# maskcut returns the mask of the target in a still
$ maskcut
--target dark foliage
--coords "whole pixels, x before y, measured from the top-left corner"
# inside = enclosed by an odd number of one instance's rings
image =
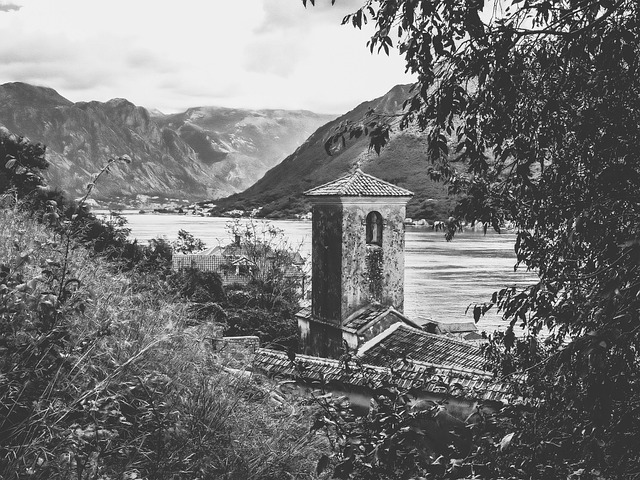
[[[227,301],[225,308],[227,315],[227,327],[224,334],[231,336],[256,335],[260,337],[261,343],[272,348],[297,351],[298,341],[298,331],[297,322],[294,316],[299,309],[298,293],[292,290],[287,293],[283,294],[277,282],[255,280],[244,286],[230,286],[227,290]]]
[[[309,468],[306,427],[294,435],[297,425],[282,419],[271,424],[272,409],[263,390],[255,382],[231,378],[209,363],[210,357],[199,350],[202,338],[189,333],[182,303],[170,301],[181,295],[208,308],[225,298],[219,276],[190,271],[170,276],[172,245],[158,238],[145,248],[128,241],[126,223],[116,215],[107,221],[98,220],[80,204],[68,203],[60,193],[41,189],[27,191],[23,200],[16,201],[23,194],[15,181],[5,186],[10,189],[8,207],[0,212],[0,478],[13,479],[175,478],[283,478],[304,475]]]
[[[477,311],[497,306],[511,326],[503,335],[495,336],[488,351],[500,376],[511,382],[522,399],[491,419],[477,432],[475,457],[493,464],[492,478],[632,478],[640,476],[640,460],[634,442],[639,432],[640,331],[636,322],[640,315],[640,205],[637,200],[640,189],[640,138],[638,134],[640,77],[640,10],[637,2],[534,0],[522,2],[453,2],[446,0],[370,0],[343,22],[359,27],[370,20],[375,27],[369,49],[386,52],[395,44],[405,57],[407,69],[419,78],[408,101],[403,126],[416,123],[428,138],[432,177],[445,183],[460,199],[456,212],[457,220],[480,221],[498,230],[506,219],[518,230],[515,250],[519,265],[538,272],[540,281],[526,289],[504,288]],[[372,149],[384,145],[386,139],[376,136],[370,139]],[[517,324],[525,329],[525,337],[516,339],[513,329]],[[331,141],[339,145],[347,132],[337,131]],[[455,234],[456,222],[450,222],[449,239]]]
[[[14,191],[17,198],[22,198],[31,193],[38,187],[44,184],[41,171],[49,167],[45,157],[46,146],[39,144],[34,144],[26,138],[10,133],[3,127],[0,131],[0,192]]]

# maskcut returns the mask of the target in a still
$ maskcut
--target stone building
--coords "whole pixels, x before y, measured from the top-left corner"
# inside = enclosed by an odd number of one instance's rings
[[[492,374],[486,370],[484,356],[478,344],[461,339],[468,327],[456,324],[455,332],[447,331],[447,325],[434,322],[427,330],[403,315],[404,278],[404,224],[406,203],[411,197],[411,192],[364,173],[359,168],[339,179],[309,190],[305,194],[312,202],[312,304],[297,314],[302,350],[297,354],[259,348],[254,358],[254,367],[272,377],[294,379],[300,386],[321,384],[323,389],[348,396],[355,407],[367,409],[373,390],[389,381],[398,381],[404,386],[419,386],[417,398],[446,404],[445,413],[462,421],[477,412],[481,405],[494,405],[509,396],[505,386],[494,380]]]
[[[414,193],[366,174],[357,167],[353,172],[333,181],[309,190],[304,194],[312,201],[312,297],[311,308],[302,310],[297,316],[301,335],[303,354],[337,359],[343,352],[345,343],[354,350],[397,321],[418,327],[402,314],[404,298],[404,224],[406,204]]]

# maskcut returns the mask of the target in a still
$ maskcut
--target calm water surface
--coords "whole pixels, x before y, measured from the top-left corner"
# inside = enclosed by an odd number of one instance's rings
[[[521,271],[514,272],[515,256],[513,250],[515,236],[511,234],[482,233],[469,231],[457,235],[454,241],[446,243],[443,233],[417,227],[408,227],[406,231],[405,270],[405,313],[420,324],[429,318],[451,322],[474,319],[470,310],[465,316],[465,310],[470,305],[488,300],[494,291],[506,285],[524,285],[532,281],[534,275]],[[209,247],[228,243],[230,239],[227,228],[230,219],[177,215],[145,214],[124,213],[133,238],[144,241],[160,236],[170,241],[176,240],[179,229],[186,230],[196,237],[202,239]],[[272,224],[283,230],[292,245],[301,245],[303,255],[310,256],[311,244],[311,223],[298,221],[273,221]],[[486,316],[477,324],[481,330],[493,331],[504,326],[499,316],[494,313]]]

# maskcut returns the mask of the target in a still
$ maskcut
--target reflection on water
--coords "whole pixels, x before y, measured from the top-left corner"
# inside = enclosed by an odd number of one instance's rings
[[[452,322],[472,319],[471,310],[465,315],[468,306],[488,300],[494,291],[508,285],[524,285],[532,281],[533,275],[520,270],[514,272],[515,257],[513,249],[515,235],[509,234],[466,232],[457,235],[454,241],[446,243],[443,233],[417,227],[408,227],[406,233],[405,264],[405,314],[420,323],[429,318]],[[177,215],[137,214],[126,214],[132,237],[144,241],[161,236],[171,241],[176,239],[178,231],[182,229],[201,239],[209,246],[228,243],[230,239],[226,229],[229,219]],[[311,248],[311,223],[296,221],[273,221],[272,224],[282,229],[293,245],[302,245],[302,254],[309,257]],[[482,330],[492,331],[504,327],[499,315],[491,312],[480,321],[479,326]]]

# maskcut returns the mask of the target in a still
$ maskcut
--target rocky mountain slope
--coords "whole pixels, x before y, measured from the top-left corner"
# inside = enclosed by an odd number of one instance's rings
[[[359,162],[363,171],[413,191],[415,195],[408,205],[407,216],[414,218],[438,219],[448,216],[455,200],[448,197],[444,185],[431,181],[428,175],[427,144],[423,134],[413,129],[401,131],[397,128],[392,131],[389,144],[378,155],[368,149],[368,139],[363,137],[346,143],[345,149],[329,157],[324,148],[324,141],[340,123],[346,120],[359,121],[370,108],[381,113],[396,114],[401,112],[403,102],[409,95],[409,85],[395,87],[382,97],[363,103],[344,115],[318,129],[291,155],[264,175],[262,179],[245,191],[217,201],[216,213],[234,209],[249,210],[262,206],[262,214],[269,217],[288,217],[309,211],[309,205],[302,194],[305,190],[332,180],[346,173]]]
[[[292,151],[311,133],[332,117],[301,111],[273,111],[235,110],[210,107],[193,108],[181,114],[167,115],[149,111],[123,99],[114,99],[107,102],[71,102],[52,89],[20,83],[0,84],[0,123],[11,131],[47,145],[47,158],[52,163],[47,175],[49,183],[74,196],[80,196],[93,175],[100,169],[110,155],[130,155],[134,163],[113,169],[110,176],[98,184],[93,196],[99,201],[108,201],[112,204],[140,206],[151,199],[157,203],[167,203],[170,199],[192,201],[219,198],[247,188],[265,172]]]
[[[266,171],[278,164],[301,144],[322,124],[334,119],[336,116],[320,115],[307,111],[265,110],[247,110],[216,107],[199,107],[189,109],[183,113],[154,117],[157,123],[174,131],[197,153],[197,159],[206,164],[226,163],[237,165],[237,169],[229,174],[226,180],[242,191],[262,177]]]

